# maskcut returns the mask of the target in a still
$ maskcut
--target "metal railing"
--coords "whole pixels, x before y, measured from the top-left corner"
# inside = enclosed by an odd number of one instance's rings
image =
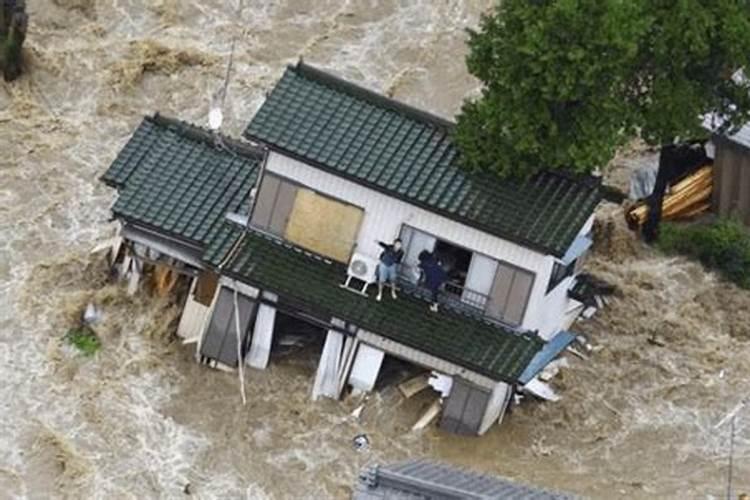
[[[489,300],[489,296],[461,285],[454,281],[447,281],[443,286],[441,292],[438,297],[438,303],[477,316],[485,316],[485,312],[486,306]],[[417,277],[419,273],[415,266],[410,266],[402,263],[399,272],[399,283],[402,289],[424,300],[431,301],[431,293]]]

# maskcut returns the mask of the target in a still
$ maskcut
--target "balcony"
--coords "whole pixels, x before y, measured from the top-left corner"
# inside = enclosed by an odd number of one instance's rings
[[[438,302],[441,307],[446,307],[461,314],[493,323],[508,329],[522,331],[519,327],[487,312],[487,306],[491,299],[489,295],[473,290],[462,285],[455,280],[448,280],[443,286],[438,296]],[[398,286],[402,292],[414,297],[427,303],[431,303],[431,292],[418,280],[413,279],[419,275],[419,268],[408,264],[402,264],[399,275]]]

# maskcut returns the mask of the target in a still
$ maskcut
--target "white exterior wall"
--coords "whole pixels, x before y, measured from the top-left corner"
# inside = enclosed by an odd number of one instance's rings
[[[551,312],[546,310],[544,297],[554,259],[522,246],[500,238],[366,187],[272,151],[267,158],[266,170],[300,183],[315,191],[363,208],[365,212],[355,251],[376,258],[381,253],[377,241],[389,242],[399,235],[402,224],[406,224],[468,249],[511,264],[535,273],[535,278],[528,304],[521,327],[530,330],[540,329],[543,324],[561,320],[561,316],[550,317]]]
[[[575,275],[566,278],[561,282],[549,294],[544,295],[556,259],[551,256],[547,256],[548,261],[544,279],[542,292],[543,296],[541,301],[542,307],[538,319],[537,328],[541,337],[547,341],[564,326],[567,311],[577,302],[569,298],[567,294],[575,279]],[[578,234],[580,236],[588,234],[592,230],[594,219],[594,215],[591,216]]]

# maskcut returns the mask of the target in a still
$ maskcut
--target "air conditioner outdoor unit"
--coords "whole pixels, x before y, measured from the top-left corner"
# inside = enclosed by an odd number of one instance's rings
[[[347,272],[347,278],[344,284],[340,285],[344,288],[348,288],[353,277],[365,283],[360,290],[356,290],[358,293],[365,294],[368,286],[376,281],[376,276],[377,260],[361,253],[355,253],[350,260]]]

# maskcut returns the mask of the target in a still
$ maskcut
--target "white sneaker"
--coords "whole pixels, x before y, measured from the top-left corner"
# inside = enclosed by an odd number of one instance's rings
[[[397,299],[397,295],[395,290],[391,290],[391,295],[394,300]]]
[[[438,304],[434,304],[430,305],[430,310],[433,312],[438,312]]]
[[[382,299],[382,294],[378,294],[376,297],[376,301],[380,302]]]

